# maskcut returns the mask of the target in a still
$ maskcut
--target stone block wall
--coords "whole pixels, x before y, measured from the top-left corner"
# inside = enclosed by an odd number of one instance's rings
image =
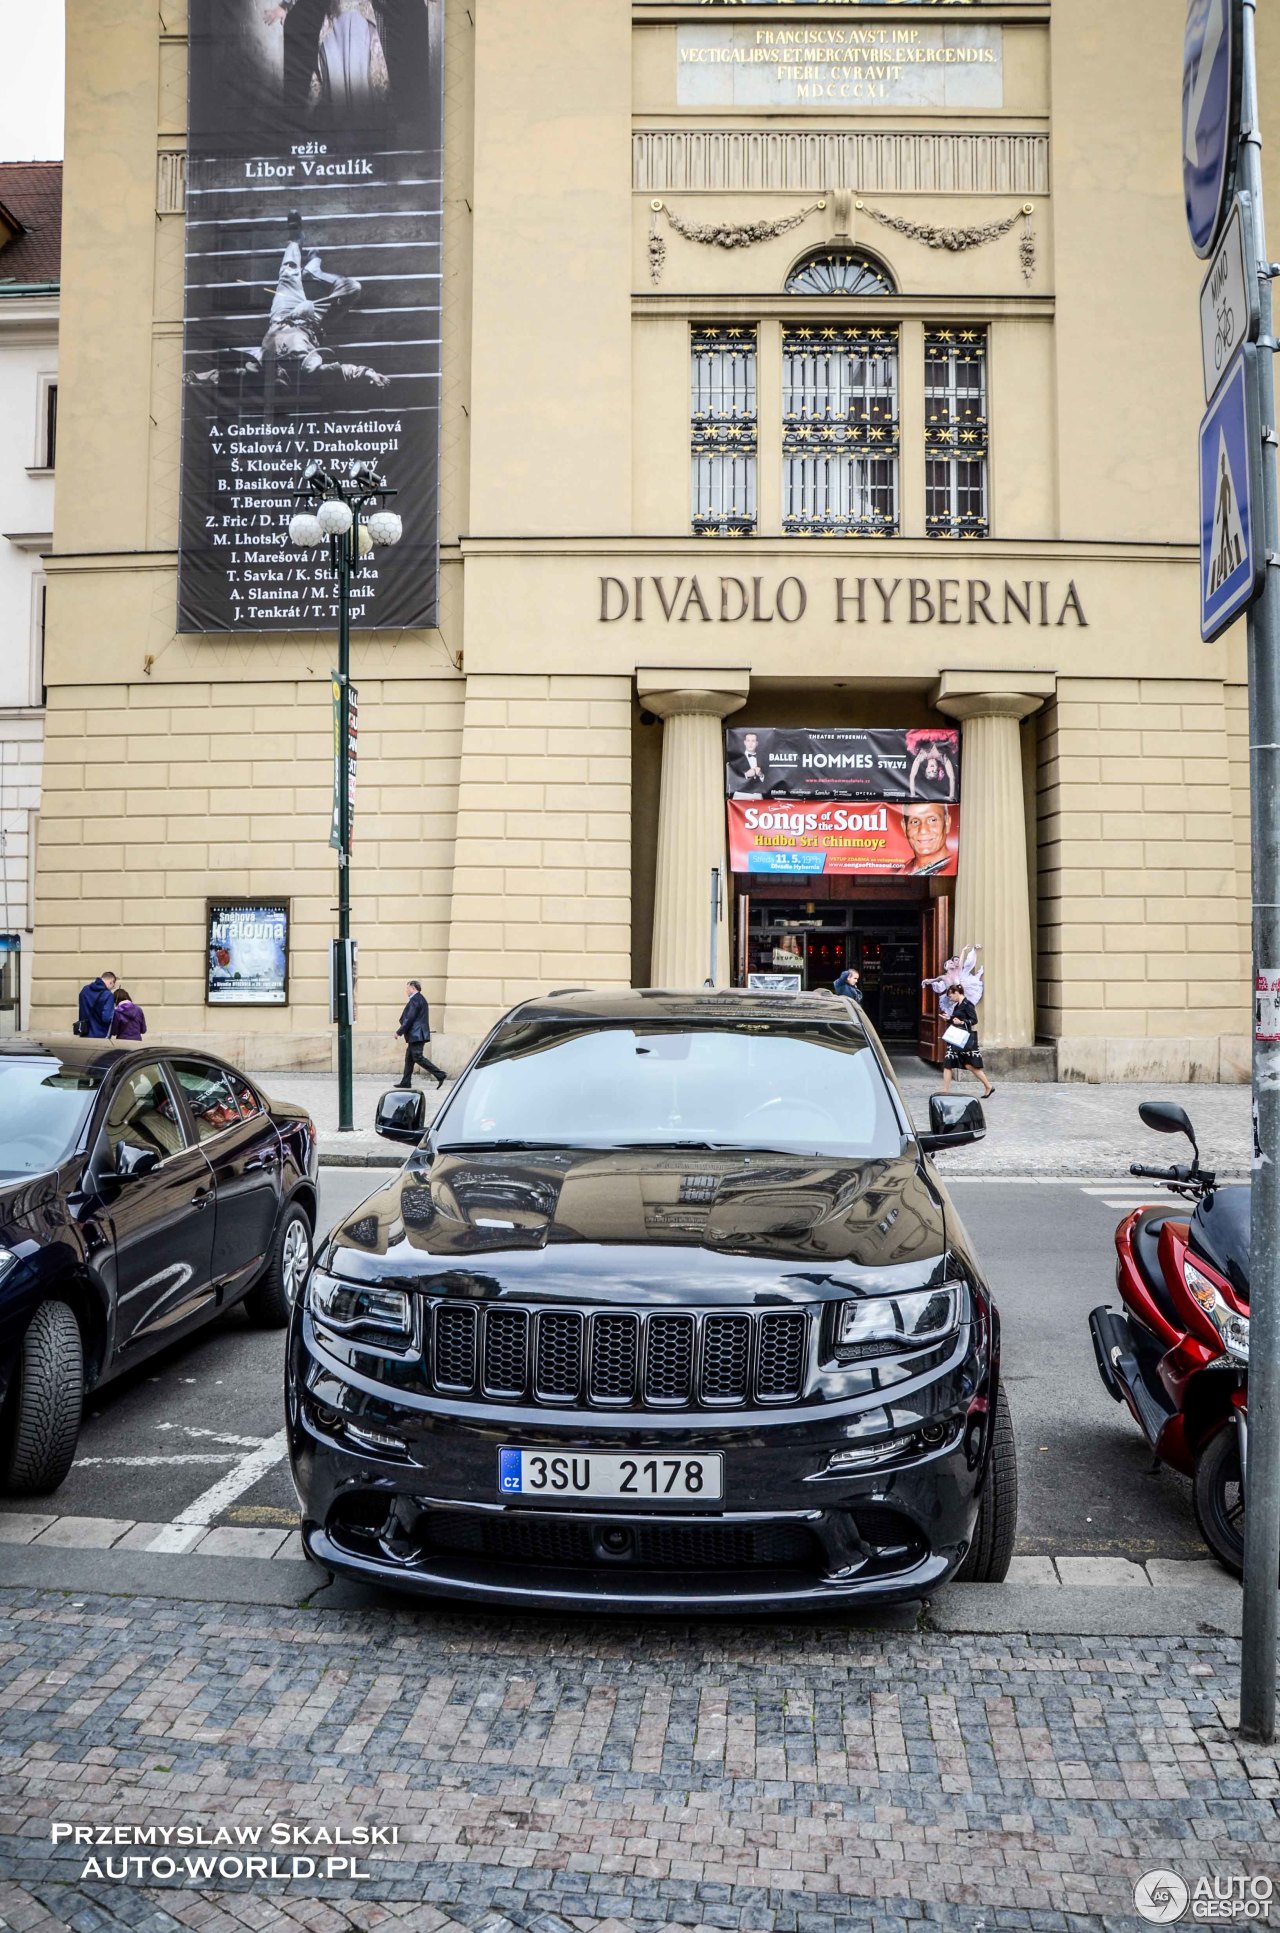
[[[458,1060],[486,1032],[496,1013],[533,994],[562,986],[628,986],[631,981],[631,681],[617,676],[470,674],[462,736],[453,907],[444,1026],[448,1054]]]
[[[1248,800],[1247,757],[1241,769],[1238,693],[1216,681],[1063,678],[1039,725],[1037,796],[1039,843],[1039,1031],[1058,1039],[1060,1077],[1079,1080],[1174,1081],[1247,1078],[1249,993],[1247,898]]]
[[[329,1068],[335,1040],[328,1018],[328,946],[336,927],[336,856],[328,844],[333,773],[330,689],[323,679],[67,688],[49,714],[38,905],[42,957],[32,1029],[66,1033],[79,986],[104,968],[115,968],[146,1011],[153,1038],[204,1043],[244,1065],[264,1069]],[[408,976],[417,977],[436,1004],[444,992],[464,686],[454,674],[392,681],[359,676],[360,753],[353,862],[353,930],[360,940],[357,1065],[375,1071],[400,1063],[394,1033]],[[284,1009],[207,1008],[202,1001],[206,899],[240,895],[291,900],[290,1000]]]

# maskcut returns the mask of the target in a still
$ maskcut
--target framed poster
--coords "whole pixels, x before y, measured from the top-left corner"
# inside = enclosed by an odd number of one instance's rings
[[[288,956],[290,909],[289,901],[244,899],[212,900],[207,901],[206,942],[206,1004],[212,1006],[282,1006],[288,1004]]]

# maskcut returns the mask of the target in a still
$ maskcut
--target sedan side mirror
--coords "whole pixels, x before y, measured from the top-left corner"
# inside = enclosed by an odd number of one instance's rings
[[[160,1155],[155,1151],[124,1142],[117,1144],[115,1155],[115,1177],[122,1181],[132,1181],[150,1174],[160,1165]]]
[[[980,1101],[957,1095],[934,1094],[929,1099],[930,1130],[917,1136],[924,1152],[932,1153],[974,1144],[985,1137],[986,1125],[984,1112]]]
[[[427,1124],[425,1092],[414,1088],[402,1088],[387,1092],[381,1098],[378,1105],[375,1124],[377,1133],[385,1139],[419,1145],[425,1133]]]

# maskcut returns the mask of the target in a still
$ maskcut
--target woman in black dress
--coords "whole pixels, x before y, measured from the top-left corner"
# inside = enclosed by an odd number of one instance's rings
[[[947,996],[952,1004],[947,1020],[947,1030],[962,1029],[967,1031],[967,1043],[959,1045],[946,1039],[943,1079],[943,1093],[950,1091],[954,1071],[968,1069],[974,1072],[982,1085],[984,1100],[995,1091],[985,1072],[978,1038],[976,1006],[967,998],[963,987],[957,983],[947,988]]]

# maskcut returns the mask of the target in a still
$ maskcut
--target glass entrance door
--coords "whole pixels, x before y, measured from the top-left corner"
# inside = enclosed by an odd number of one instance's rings
[[[919,905],[878,904],[874,902],[788,903],[752,899],[749,906],[746,967],[749,984],[763,985],[774,976],[798,977],[798,990],[810,991],[831,986],[847,965],[859,968],[866,1014],[887,1043],[917,1044],[920,1020],[920,985],[923,971],[922,920],[928,909]]]

